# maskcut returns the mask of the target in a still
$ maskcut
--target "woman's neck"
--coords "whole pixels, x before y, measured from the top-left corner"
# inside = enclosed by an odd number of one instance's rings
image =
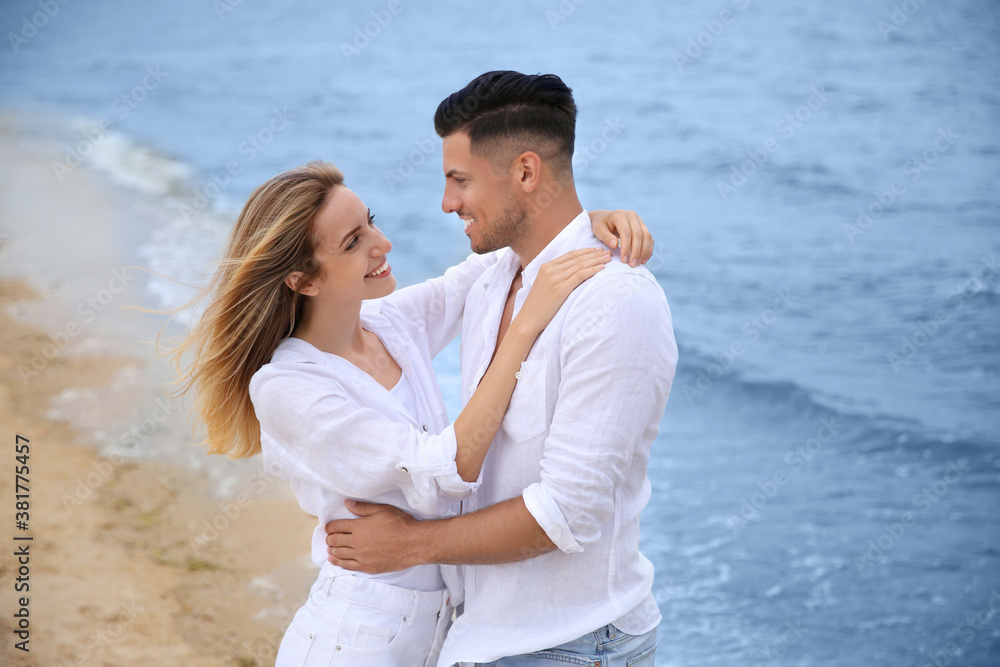
[[[350,362],[362,371],[370,375],[386,389],[391,389],[400,380],[401,368],[375,333],[366,331],[362,326],[359,307],[348,313],[347,309],[335,308],[306,308],[302,320],[293,335],[311,344],[322,351],[338,356]]]
[[[306,341],[322,351],[346,358],[355,357],[366,354],[366,339],[361,320],[359,302],[355,308],[341,308],[323,307],[322,304],[308,303],[304,306],[302,319],[292,335]]]

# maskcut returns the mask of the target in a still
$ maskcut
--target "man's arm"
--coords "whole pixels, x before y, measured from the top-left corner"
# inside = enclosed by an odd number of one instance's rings
[[[528,511],[521,497],[516,497],[467,515],[445,519],[418,521],[399,509],[391,506],[348,501],[349,510],[363,518],[352,520],[339,520],[327,524],[327,542],[330,562],[345,569],[376,573],[396,571],[417,565],[433,563],[483,565],[497,564],[524,560],[555,550],[555,546]]]
[[[527,487],[521,496],[469,515],[413,527],[409,518],[397,510],[379,509],[378,525],[352,526],[377,517],[328,523],[328,530],[340,531],[340,536],[328,535],[328,544],[333,545],[335,562],[354,560],[359,564],[345,567],[374,573],[427,562],[458,564],[494,564],[526,559],[557,548],[567,553],[578,552],[601,538],[601,525],[613,515],[616,490],[622,485],[636,455],[636,444],[651,437],[651,417],[662,417],[678,357],[667,304],[651,277],[624,273],[596,290],[586,290],[572,306],[562,327],[562,377],[555,412],[546,438],[541,466],[541,480]],[[412,539],[412,530],[425,530],[421,539]]]

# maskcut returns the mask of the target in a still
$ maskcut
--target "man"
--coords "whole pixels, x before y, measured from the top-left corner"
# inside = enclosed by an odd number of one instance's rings
[[[567,655],[599,665],[651,665],[660,615],[651,591],[654,568],[639,551],[639,515],[651,495],[646,468],[674,375],[677,353],[667,301],[651,273],[633,259],[618,258],[576,290],[538,339],[518,375],[518,386],[485,462],[479,490],[464,503],[460,517],[419,522],[393,507],[356,503],[350,508],[363,519],[328,524],[331,562],[347,569],[382,572],[425,563],[462,564],[466,587],[464,610],[450,629],[438,664],[491,663],[499,666],[565,664]],[[443,139],[443,163],[446,180],[442,209],[461,216],[475,253],[507,248],[471,289],[466,305],[461,352],[463,402],[471,396],[543,264],[574,248],[600,247],[576,193],[571,171],[576,110],[570,89],[556,76],[490,71],[442,102],[435,116],[436,130]]]

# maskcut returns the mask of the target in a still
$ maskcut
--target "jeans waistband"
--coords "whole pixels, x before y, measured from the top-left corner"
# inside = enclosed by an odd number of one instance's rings
[[[392,613],[415,616],[435,615],[445,607],[448,600],[448,593],[446,589],[435,591],[419,591],[400,587],[369,578],[343,574],[332,576],[318,583],[313,592],[328,595],[334,595],[348,602],[378,609]]]

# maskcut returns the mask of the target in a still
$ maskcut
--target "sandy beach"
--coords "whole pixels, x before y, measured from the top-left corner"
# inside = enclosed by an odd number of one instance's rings
[[[285,482],[264,475],[258,461],[209,460],[195,444],[183,402],[165,394],[171,370],[152,344],[165,319],[132,309],[145,307],[142,272],[133,266],[127,231],[142,216],[166,214],[147,201],[82,166],[61,174],[50,166],[66,152],[58,133],[42,120],[8,112],[0,115],[0,418],[7,472],[0,476],[3,554],[0,558],[0,663],[7,665],[136,665],[247,666],[272,664],[281,633],[307,591],[315,571],[306,554],[313,520],[299,509]],[[16,525],[15,467],[27,462],[27,531]],[[17,442],[28,445],[26,461],[16,461]],[[18,623],[28,628],[18,638]]]

